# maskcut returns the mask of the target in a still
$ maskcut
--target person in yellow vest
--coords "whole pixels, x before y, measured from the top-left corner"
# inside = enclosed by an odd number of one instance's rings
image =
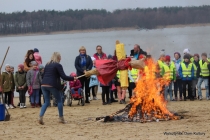
[[[200,75],[198,79],[198,92],[199,100],[202,100],[202,96],[201,87],[202,82],[206,83],[205,84],[206,94],[206,99],[209,100],[209,79],[208,79],[210,75],[210,62],[207,58],[207,53],[202,53],[201,58],[202,56],[202,60],[199,61],[198,73],[200,73]]]
[[[169,80],[170,81],[169,85],[165,87],[164,95],[165,97],[166,102],[167,100],[168,93],[170,96],[170,101],[174,101],[173,97],[172,96],[172,85],[173,83],[176,79],[176,72],[174,63],[170,61],[170,57],[171,56],[167,55],[165,57],[165,62],[162,66],[161,72],[161,76],[166,80]]]
[[[199,60],[200,62],[199,58],[199,54],[194,54],[194,59],[193,63],[194,69],[194,77],[192,83],[192,94],[195,99],[196,99],[196,88],[198,81],[199,73],[198,75],[197,70],[199,66]]]
[[[133,91],[136,86],[135,83],[138,76],[138,69],[131,68],[133,69],[128,71],[129,83],[128,92],[129,90],[129,98],[133,97],[132,96]]]
[[[190,56],[189,54],[185,54],[184,57],[184,62],[182,62],[180,67],[179,70],[179,74],[182,80],[183,88],[184,101],[186,101],[187,100],[186,95],[186,86],[188,86],[188,96],[192,102],[194,99],[194,97],[192,95],[192,81],[194,77],[194,70],[193,63],[190,62]]]
[[[160,58],[158,60],[158,65],[161,70],[162,68],[163,63],[164,65],[165,59],[165,50],[163,48],[160,52]]]

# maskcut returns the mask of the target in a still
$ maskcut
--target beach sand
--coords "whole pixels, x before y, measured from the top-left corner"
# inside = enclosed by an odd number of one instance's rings
[[[58,112],[56,107],[49,107],[46,112],[44,119],[45,125],[39,125],[37,121],[39,114],[40,108],[30,108],[29,103],[28,108],[24,109],[9,109],[11,116],[11,120],[6,122],[7,121],[0,121],[0,140],[69,140],[122,140],[159,139],[163,140],[168,139],[172,140],[175,139],[200,139],[204,140],[206,139],[210,139],[210,120],[209,107],[210,101],[203,100],[201,101],[197,100],[193,101],[185,101],[169,102],[168,105],[169,110],[183,115],[184,119],[179,120],[175,120],[155,122],[146,123],[128,122],[114,122],[108,123],[96,122],[94,118],[101,116],[105,116],[125,107],[126,106],[118,103],[114,103],[111,105],[107,105],[103,106],[101,100],[97,100],[91,101],[91,103],[84,106],[78,106],[76,101],[73,101],[72,107],[64,106],[64,116],[68,123],[66,124],[62,124],[58,123]],[[178,135],[167,135],[163,132],[183,132]],[[18,98],[15,98],[15,104],[19,103],[18,102]],[[205,98],[204,92],[206,91],[202,91]],[[26,102],[28,103],[28,97]]]

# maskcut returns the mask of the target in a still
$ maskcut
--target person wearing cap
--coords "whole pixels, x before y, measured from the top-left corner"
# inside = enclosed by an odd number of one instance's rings
[[[25,96],[27,89],[26,74],[26,72],[24,70],[24,66],[23,64],[19,64],[18,67],[18,71],[16,71],[15,75],[15,79],[16,91],[19,92],[19,97],[20,109],[25,108],[26,108],[26,96]]]
[[[10,70],[10,65],[8,64],[6,64],[5,69],[4,73],[3,71],[1,76],[1,80],[0,84],[1,82],[2,94],[3,92],[5,96],[4,98],[4,102],[7,109],[11,108],[12,109],[14,108],[11,103],[11,99],[12,93],[13,93],[15,88],[14,77]]]
[[[97,95],[99,82],[97,76],[95,75],[91,75],[90,77],[90,81],[89,85],[90,91],[92,88],[92,92],[93,100],[97,100]],[[95,65],[95,60],[97,60],[93,57],[91,57],[93,64],[93,68],[91,69],[95,69],[96,68]],[[89,99],[90,100],[92,100],[90,96]]]
[[[102,51],[102,46],[98,45],[97,47],[96,45],[96,50],[97,52],[92,56],[97,60],[103,59],[107,59],[107,58],[106,54]]]
[[[83,45],[79,50],[79,54],[76,58],[75,60],[75,64],[76,72],[77,76],[80,76],[85,74],[85,72],[91,70],[93,66],[93,63],[90,56],[88,55],[87,54],[86,49]],[[85,86],[85,93],[86,99],[85,103],[90,103],[89,100],[89,96],[90,92],[89,85],[90,79],[84,76],[80,78],[79,79],[82,85],[82,88],[83,90]]]
[[[188,86],[188,96],[191,101],[194,101],[194,97],[192,95],[192,81],[194,77],[194,68],[193,63],[190,62],[190,56],[189,54],[185,54],[184,57],[184,62],[181,63],[181,65],[179,69],[179,74],[182,80],[183,88],[184,101],[188,100],[187,99],[186,94],[186,86]]]
[[[173,97],[172,96],[172,85],[173,83],[176,79],[176,73],[175,66],[173,62],[172,63],[169,55],[166,55],[165,58],[165,62],[162,66],[161,72],[161,76],[164,77],[162,78],[169,81],[169,83],[165,88],[164,94],[166,102],[168,100],[167,97],[169,93],[170,96],[170,101],[174,101]],[[177,100],[176,98],[175,100]]]
[[[30,95],[31,107],[33,107],[31,108],[40,107],[39,98],[39,91],[41,87],[41,84],[42,80],[41,75],[38,69],[38,63],[35,61],[31,61],[31,63],[32,69],[27,72],[26,78],[27,82],[27,86],[32,88],[33,91],[31,97]]]
[[[179,52],[175,52],[174,54],[174,58],[173,61],[175,65],[176,71],[176,80],[174,82],[174,90],[175,100],[178,99],[177,95],[179,89],[179,100],[182,101],[182,92],[183,94],[182,85],[182,80],[179,74],[179,72],[178,72],[182,61],[181,58],[181,54]]]
[[[202,59],[199,62],[198,73],[200,74],[198,80],[198,85],[197,83],[198,88],[198,92],[199,100],[202,100],[202,96],[201,87],[202,82],[206,83],[205,84],[206,94],[206,99],[208,100],[210,99],[209,96],[209,84],[210,68],[210,62],[207,58],[207,53],[202,53],[201,56]]]
[[[199,58],[199,54],[194,54],[194,59],[193,63],[194,69],[194,77],[192,83],[192,94],[195,99],[196,97],[196,86],[198,82],[199,72],[198,74],[199,60],[200,62]]]
[[[36,48],[34,48],[34,55],[33,53],[36,63],[37,61],[38,65],[42,64],[42,58],[40,54],[39,55],[39,50]]]
[[[131,52],[130,56],[136,59],[137,60],[138,60],[140,55],[142,54],[146,56],[147,56],[147,52],[143,51],[140,46],[141,45],[135,44],[134,47],[133,51],[132,49]]]
[[[183,50],[183,53],[184,55],[187,54],[190,56],[190,62],[192,62],[192,64],[194,60],[194,56],[192,54],[191,56],[190,50],[191,49],[187,48]],[[184,61],[183,59],[182,61]]]

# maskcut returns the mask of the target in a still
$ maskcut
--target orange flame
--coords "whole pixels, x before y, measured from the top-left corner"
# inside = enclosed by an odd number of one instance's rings
[[[140,70],[141,76],[141,77],[137,83],[136,87],[134,90],[134,96],[132,97],[130,102],[133,104],[129,113],[129,116],[132,118],[137,112],[137,108],[140,104],[141,108],[141,112],[144,113],[146,113],[147,115],[154,114],[152,115],[158,119],[163,118],[167,115],[172,118],[174,115],[170,112],[168,111],[167,106],[166,108],[167,103],[164,99],[163,91],[165,86],[169,84],[169,81],[165,80],[159,76],[158,75],[159,71],[157,63],[152,59],[150,58],[146,60],[145,59],[146,68],[145,66],[144,70]],[[142,119],[144,119],[144,118],[142,115]]]

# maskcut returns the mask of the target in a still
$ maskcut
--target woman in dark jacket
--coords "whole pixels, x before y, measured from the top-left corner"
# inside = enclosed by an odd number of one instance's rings
[[[46,110],[50,103],[50,94],[52,93],[55,98],[57,102],[58,109],[59,115],[59,122],[62,123],[66,123],[66,122],[63,117],[63,104],[62,102],[60,90],[61,90],[61,78],[64,80],[72,81],[77,78],[68,76],[64,73],[62,65],[59,63],[61,59],[60,53],[56,52],[54,52],[51,58],[51,61],[46,64],[43,76],[41,88],[44,96],[45,102],[42,106],[41,110],[40,111],[39,123],[43,125],[43,117]]]
[[[79,54],[80,52],[79,56],[76,57],[75,62],[75,67],[77,72],[77,76],[81,76],[82,75],[87,71],[91,70],[93,66],[93,65],[91,57],[86,54],[86,50],[85,47],[82,46],[79,50]],[[83,90],[85,86],[85,93],[86,99],[86,103],[90,103],[88,99],[90,91],[89,86],[90,79],[85,77],[86,76],[82,77],[79,79],[82,85]]]

